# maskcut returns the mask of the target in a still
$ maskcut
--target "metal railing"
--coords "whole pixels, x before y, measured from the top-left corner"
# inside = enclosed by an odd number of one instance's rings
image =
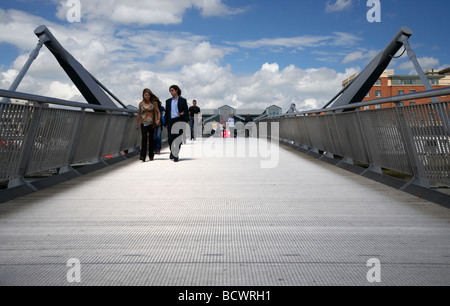
[[[390,170],[414,177],[410,183],[425,187],[444,185],[450,186],[450,102],[439,102],[404,106],[401,102],[419,99],[450,95],[450,88],[370,101],[369,102],[322,110],[316,110],[274,117],[262,120],[262,122],[279,122],[280,140],[328,157],[337,157],[342,158],[343,162],[369,165],[369,169],[379,173],[384,169]],[[363,110],[367,106],[384,104],[385,103],[395,103],[395,107]]]
[[[141,146],[141,132],[135,128],[136,116],[137,111],[86,104],[8,91],[0,90],[0,97],[27,101],[27,103],[10,103],[0,102],[0,182],[10,181],[9,187],[15,187],[25,183],[24,178],[55,169],[59,171],[70,171],[73,165],[98,163],[103,161],[105,156],[112,155],[117,158],[123,152],[128,151],[133,152]]]

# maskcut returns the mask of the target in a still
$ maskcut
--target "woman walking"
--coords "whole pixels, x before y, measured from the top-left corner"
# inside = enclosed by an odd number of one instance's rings
[[[155,143],[154,136],[155,130],[160,124],[161,115],[159,110],[158,103],[159,99],[153,93],[150,89],[146,88],[143,92],[143,101],[139,103],[139,108],[136,123],[136,129],[139,129],[139,123],[141,130],[142,134],[142,138],[141,155],[140,160],[144,162],[146,161],[147,151],[147,147],[149,144],[148,153],[151,162],[154,160],[154,155]]]

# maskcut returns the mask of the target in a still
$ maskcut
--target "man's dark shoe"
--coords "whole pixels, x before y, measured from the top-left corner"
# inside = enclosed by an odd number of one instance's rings
[[[174,157],[171,153],[170,155],[170,159],[173,160],[174,158]]]
[[[174,158],[174,162],[177,163],[179,162],[179,158]]]

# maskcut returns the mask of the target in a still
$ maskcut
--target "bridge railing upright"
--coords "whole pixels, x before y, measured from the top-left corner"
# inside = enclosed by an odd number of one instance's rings
[[[427,188],[431,186],[450,186],[450,100],[445,102],[405,105],[404,101],[409,101],[426,98],[450,96],[450,87],[442,89],[370,101],[365,103],[354,104],[343,107],[317,110],[266,118],[261,122],[279,122],[279,137],[282,142],[299,147],[313,154],[322,155],[323,159],[330,158],[339,159],[343,163],[368,165],[368,171],[373,171],[381,174],[383,170],[391,170],[412,177],[411,183]],[[394,107],[385,108],[379,107],[385,103],[395,103]],[[376,109],[365,109],[375,104]],[[270,131],[266,134],[271,135]]]

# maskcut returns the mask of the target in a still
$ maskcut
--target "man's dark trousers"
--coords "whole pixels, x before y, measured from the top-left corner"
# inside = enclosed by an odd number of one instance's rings
[[[176,118],[171,120],[168,132],[169,132],[169,144],[172,156],[178,159],[181,148],[183,140],[183,137],[181,137],[186,129],[186,127],[187,123],[180,117],[181,118]],[[180,137],[179,142],[178,152],[173,148],[173,144],[178,137]],[[173,129],[175,125],[180,125],[181,122],[183,124],[183,128],[178,130],[178,131]]]
[[[195,118],[192,118],[191,116],[190,121],[191,136],[191,140],[196,140],[197,136],[197,131],[198,127],[195,122]]]

